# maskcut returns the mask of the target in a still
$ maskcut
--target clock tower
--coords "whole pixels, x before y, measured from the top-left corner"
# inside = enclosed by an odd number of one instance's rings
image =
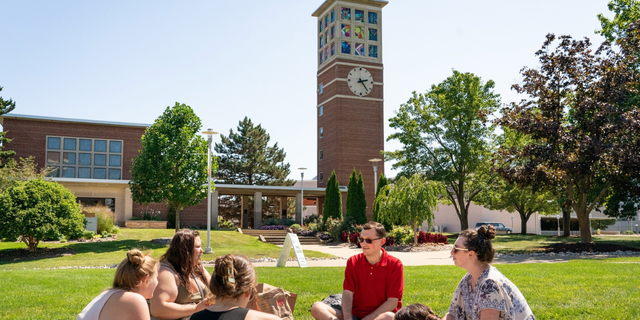
[[[384,149],[383,89],[382,36],[382,8],[389,2],[381,0],[327,0],[311,15],[317,18],[316,53],[318,69],[317,74],[317,175],[318,187],[325,187],[331,173],[335,170],[340,186],[347,186],[350,175],[354,168],[358,173],[362,172],[367,204],[367,216],[371,219],[375,193],[374,186],[374,172],[370,159],[381,158],[380,151]],[[384,171],[384,166],[382,162],[378,170],[378,178]],[[318,213],[322,212],[323,199],[319,199]],[[346,194],[343,193],[343,212],[345,212]]]

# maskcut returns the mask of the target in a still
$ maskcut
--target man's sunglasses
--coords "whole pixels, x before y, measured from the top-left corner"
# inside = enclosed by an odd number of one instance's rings
[[[457,253],[457,251],[469,251],[469,249],[463,248],[459,248],[455,246],[454,245],[452,249],[454,253]]]
[[[365,242],[368,244],[370,244],[374,241],[376,240],[380,240],[381,238],[370,239],[366,239],[362,237],[359,237],[358,239],[360,243]]]

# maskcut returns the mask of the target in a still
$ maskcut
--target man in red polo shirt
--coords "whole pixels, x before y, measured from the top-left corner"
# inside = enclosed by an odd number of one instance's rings
[[[395,312],[401,308],[401,301],[403,293],[403,266],[400,260],[386,253],[382,247],[386,240],[386,231],[380,223],[370,222],[364,225],[359,239],[363,252],[348,259],[344,278],[341,311],[321,302],[315,302],[311,309],[312,316],[318,320],[346,320],[357,319],[361,320],[392,319]]]

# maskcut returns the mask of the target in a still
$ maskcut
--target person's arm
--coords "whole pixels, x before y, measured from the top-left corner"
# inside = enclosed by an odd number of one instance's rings
[[[116,318],[124,320],[150,320],[149,309],[146,300],[139,294],[131,292],[127,292],[122,296],[121,300],[123,303],[123,308],[119,308],[120,314],[121,315]]]
[[[351,320],[352,318],[352,312],[353,302],[354,292],[347,290],[343,290],[342,299],[342,303],[341,308],[342,306],[343,319],[346,320]]]
[[[442,319],[443,320],[455,320],[455,319],[451,314],[447,313]]]
[[[157,318],[163,318],[174,319],[189,316],[196,312],[200,311],[206,308],[206,298],[198,304],[180,304],[174,303],[178,295],[177,281],[175,275],[170,271],[164,268],[161,268],[158,275],[158,284],[150,301],[150,311],[153,316]]]
[[[480,320],[498,320],[500,315],[500,311],[493,309],[484,309],[480,311]]]
[[[249,310],[245,319],[246,320],[282,320],[278,316],[271,314],[259,311],[253,310]]]
[[[371,320],[375,319],[380,315],[383,313],[388,312],[392,312],[397,306],[399,299],[397,298],[389,298],[375,310],[370,314],[366,316],[362,319],[360,320]]]

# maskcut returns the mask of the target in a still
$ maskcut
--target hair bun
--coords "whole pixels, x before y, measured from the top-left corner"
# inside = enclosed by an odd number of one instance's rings
[[[490,225],[482,225],[477,231],[478,235],[490,240],[494,239],[496,234],[496,230],[494,226]]]
[[[132,249],[127,252],[127,257],[130,263],[134,265],[134,266],[138,266],[142,265],[145,259],[144,255],[140,250],[136,249]]]

